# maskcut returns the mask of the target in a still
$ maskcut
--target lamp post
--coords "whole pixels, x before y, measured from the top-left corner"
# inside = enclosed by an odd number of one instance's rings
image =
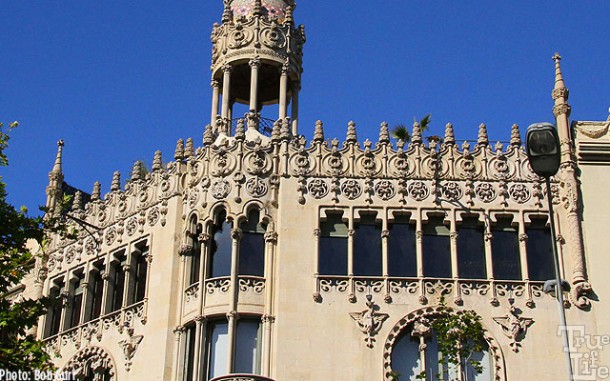
[[[568,368],[569,380],[573,381],[573,373],[570,354],[570,344],[568,339],[562,285],[567,282],[561,280],[561,275],[557,250],[556,245],[556,236],[550,177],[557,173],[560,165],[561,157],[559,138],[555,127],[549,123],[537,123],[529,126],[526,133],[526,152],[532,168],[535,173],[545,179],[547,189],[550,225],[551,229],[551,242],[554,265],[555,280],[547,283],[554,283],[559,312],[560,322],[566,358],[566,364]]]

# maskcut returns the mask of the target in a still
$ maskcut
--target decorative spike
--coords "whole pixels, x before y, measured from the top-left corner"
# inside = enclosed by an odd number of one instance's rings
[[[235,130],[235,134],[234,136],[236,140],[244,140],[245,138],[245,124],[243,119],[239,119]]]
[[[175,160],[179,161],[184,159],[184,141],[181,137],[177,142],[175,151],[174,158]]]
[[[195,152],[193,140],[192,138],[188,138],[186,142],[185,151],[185,158],[195,157]]]
[[[101,196],[101,185],[99,181],[97,181],[94,183],[93,190],[91,196],[91,200],[100,200]]]
[[[495,145],[495,149],[498,154],[500,154],[501,153],[503,148],[503,144],[499,141],[497,141]]]
[[[278,121],[275,121],[272,128],[271,139],[273,141],[279,141],[280,139],[280,131],[281,129],[280,124],[280,120],[276,120]]]
[[[323,123],[321,120],[317,120],[315,124],[315,128],[313,141],[316,142],[323,142],[324,140],[324,136]]]
[[[422,132],[419,123],[415,122],[414,121],[413,128],[412,138],[411,140],[413,144],[421,144],[422,142]]]
[[[114,172],[112,181],[110,189],[112,190],[110,191],[119,191],[121,187],[120,172],[116,171],[117,172]]]
[[[350,121],[348,124],[348,128],[346,140],[348,142],[353,142],[353,143],[357,142],[356,124],[354,121]]]
[[[262,1],[260,0],[256,0],[254,1],[253,14],[255,16],[261,16],[262,14]]]
[[[483,123],[479,125],[478,139],[477,144],[480,145],[488,145],[489,143],[486,125]]]
[[[82,192],[79,190],[75,192],[75,194],[72,205],[72,209],[73,211],[77,211],[82,210]]]
[[[447,122],[446,126],[445,131],[444,143],[448,145],[453,145],[456,143],[454,133],[454,129],[452,124]]]
[[[280,138],[283,140],[289,140],[290,138],[290,119],[291,118],[287,117],[282,120],[281,119]]]
[[[290,25],[294,24],[293,13],[294,10],[292,6],[290,4],[286,9],[285,23]]]
[[[233,19],[233,15],[232,11],[230,7],[230,3],[229,2],[225,2],[225,4],[222,17],[222,21],[223,23],[227,23],[231,21]]]
[[[206,147],[207,146],[211,145],[214,141],[213,133],[212,130],[212,126],[208,124],[208,125],[205,126],[205,130],[203,136],[203,143]]]
[[[162,159],[162,153],[160,150],[156,150],[158,151],[155,151],[154,157],[152,165],[152,170],[154,171],[158,171],[162,170],[163,166]]]
[[[522,143],[520,135],[519,127],[517,124],[513,124],[511,130],[511,135],[510,144],[513,146],[521,146]]]
[[[141,180],[142,170],[142,162],[138,160],[138,161],[135,162],[132,169],[131,178],[132,181],[139,180]]]
[[[384,121],[384,122],[381,123],[379,135],[379,143],[388,143],[390,142],[390,138],[389,131],[388,123]]]
[[[51,172],[57,174],[61,174],[62,172],[62,162],[63,152],[64,142],[61,138],[57,143],[58,148],[56,157],[53,168]]]
[[[560,62],[562,58],[557,51],[552,58],[554,60],[555,64],[555,83],[554,88],[556,89],[561,88],[565,88],[565,85],[562,74]]]

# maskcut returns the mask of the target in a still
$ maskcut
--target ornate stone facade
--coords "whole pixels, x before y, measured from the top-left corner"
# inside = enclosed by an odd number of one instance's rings
[[[97,182],[88,203],[76,196],[70,216],[79,232],[76,240],[53,236],[25,292],[63,298],[65,304],[39,321],[38,334],[46,340],[57,367],[104,380],[299,380],[303,379],[390,380],[399,360],[393,345],[406,334],[422,340],[432,337],[425,319],[437,317],[442,300],[456,310],[473,309],[482,317],[488,348],[488,379],[565,379],[554,299],[542,292],[547,275],[537,243],[548,225],[547,192],[542,180],[531,171],[517,125],[513,125],[510,143],[490,145],[486,125],[479,126],[477,142],[458,142],[450,123],[443,138],[424,143],[419,124],[414,124],[411,142],[391,141],[388,125],[382,122],[377,141],[358,142],[356,123],[349,122],[345,140],[326,139],[322,122],[317,122],[311,142],[298,134],[298,95],[305,35],[302,27],[294,27],[292,0],[226,0],[222,23],[213,27],[212,81],[213,101],[211,118],[199,147],[193,139],[178,141],[173,161],[163,167],[161,153],[156,151],[149,174],[136,162],[129,181],[122,188],[120,174],[114,174],[110,193],[102,197]],[[556,56],[555,116],[562,141],[562,168],[552,182],[563,276],[572,286],[566,307],[570,324],[584,327],[588,335],[607,333],[601,321],[609,311],[604,299],[608,283],[601,271],[603,246],[599,243],[610,207],[605,201],[598,213],[595,192],[603,186],[608,162],[608,122],[576,122],[570,130],[568,96]],[[61,142],[47,189],[49,212],[55,213],[63,177]],[[268,103],[279,103],[280,113],[268,132],[263,131],[259,110]],[[250,104],[250,112],[237,122],[232,115],[233,102]],[[256,354],[247,373],[242,369],[241,345]],[[238,82],[247,71],[249,83]]]

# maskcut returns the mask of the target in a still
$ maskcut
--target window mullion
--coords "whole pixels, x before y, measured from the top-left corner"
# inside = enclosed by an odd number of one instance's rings
[[[522,212],[518,216],[518,227],[519,247],[521,267],[521,280],[529,280],[529,270],[527,260],[527,235],[525,230],[524,217]]]
[[[452,212],[450,219],[450,251],[451,269],[452,279],[459,279],[458,266],[458,250],[457,245],[458,235],[456,223],[456,219],[455,212]],[[456,284],[456,291],[458,288]]]
[[[489,215],[485,214],[483,216],[486,222],[485,225],[484,237],[485,257],[486,267],[487,279],[492,280],[494,279],[493,263],[492,246],[493,235],[492,233]]]
[[[423,234],[422,219],[421,210],[419,210],[417,215],[416,222],[416,253],[417,275],[418,279],[423,277]]]
[[[227,357],[227,373],[231,373],[233,369],[236,324],[237,316],[237,307],[239,288],[238,284],[239,280],[238,277],[239,255],[239,244],[243,233],[240,228],[233,228],[232,233],[231,271],[231,296],[230,309],[227,314],[228,324],[228,334]]]

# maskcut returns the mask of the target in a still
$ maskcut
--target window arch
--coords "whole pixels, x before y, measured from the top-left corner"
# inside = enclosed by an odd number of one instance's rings
[[[436,338],[429,326],[428,322],[444,313],[440,307],[428,307],[414,311],[403,318],[392,328],[384,347],[384,380],[389,381],[393,380],[393,374],[400,373],[400,381],[411,380],[418,380],[417,376],[425,369],[427,375],[426,380],[433,380],[437,374],[442,374],[442,380],[455,379],[458,369],[438,362],[438,350]],[[484,333],[488,348],[486,352],[474,354],[484,367],[483,373],[477,375],[471,367],[466,368],[466,381],[481,381],[486,380],[505,381],[504,358],[501,350],[495,339],[486,330]]]
[[[211,238],[209,253],[208,273],[206,277],[210,278],[230,276],[231,272],[232,246],[232,235],[233,223],[227,219],[227,213],[225,209],[221,209],[215,212],[213,222],[211,229]]]

